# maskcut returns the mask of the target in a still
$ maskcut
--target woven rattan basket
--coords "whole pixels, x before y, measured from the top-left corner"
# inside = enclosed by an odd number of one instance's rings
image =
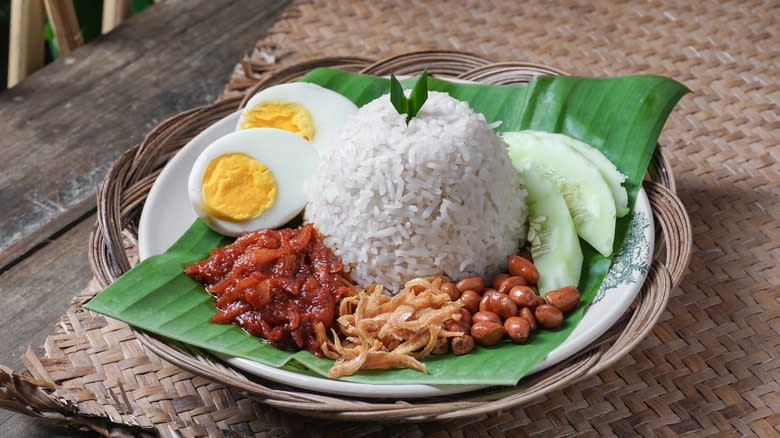
[[[608,367],[635,347],[650,331],[665,307],[673,287],[678,284],[686,269],[691,247],[691,228],[684,208],[674,192],[674,180],[668,163],[658,147],[649,168],[644,186],[649,197],[656,225],[656,253],[646,281],[630,310],[603,336],[573,357],[554,367],[522,379],[516,387],[497,387],[460,395],[444,396],[411,402],[402,400],[367,400],[308,392],[246,375],[225,365],[207,352],[142,332],[136,334],[150,350],[180,367],[232,386],[273,407],[312,416],[332,419],[386,421],[426,421],[459,418],[492,412],[523,404],[544,394],[573,384]],[[525,83],[533,76],[564,74],[556,69],[528,63],[493,63],[475,55],[446,51],[427,51],[405,54],[374,62],[359,58],[326,58],[295,65],[267,74],[243,99],[235,98],[179,114],[166,120],[149,133],[141,145],[119,157],[98,190],[98,224],[90,243],[90,263],[97,279],[104,288],[132,266],[131,254],[137,231],[137,222],[146,197],[159,172],[174,153],[196,135],[218,120],[233,112],[258,90],[279,83],[292,81],[315,67],[328,66],[377,75],[418,73],[427,68],[431,74],[494,84]]]

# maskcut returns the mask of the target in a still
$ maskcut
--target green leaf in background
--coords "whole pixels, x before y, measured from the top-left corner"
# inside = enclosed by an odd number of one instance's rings
[[[151,6],[156,2],[153,0],[133,0],[131,6],[131,15],[134,15]]]
[[[527,87],[523,86],[506,85],[504,86],[456,83],[430,77],[427,82],[429,91],[445,92],[459,100],[467,102],[474,111],[484,115],[488,123],[500,122],[501,124],[494,130],[499,132],[506,131],[514,131],[518,125],[522,114],[521,108],[516,102],[522,102],[526,95]],[[406,81],[413,81],[412,77]]]
[[[675,104],[688,90],[676,81],[656,76],[634,76],[613,78],[537,77],[527,85],[499,86],[454,83],[428,77],[428,90],[446,92],[458,99],[468,102],[472,109],[483,114],[488,122],[503,122],[496,130],[509,131],[528,129],[564,133],[597,147],[628,177],[626,184],[631,210],[662,127]],[[183,342],[230,355],[245,357],[298,372],[305,366],[312,372],[324,376],[333,362],[304,351],[292,353],[276,349],[233,326],[216,325],[209,322],[216,310],[206,291],[181,273],[185,264],[204,258],[212,248],[227,241],[198,220],[183,237],[164,254],[146,260],[120,278],[85,306],[90,309],[122,320],[130,324]],[[593,299],[612,261],[582,242],[584,261],[580,287],[584,304],[567,317],[561,329],[537,331],[528,344],[516,345],[506,340],[494,347],[477,349],[469,355],[425,358],[429,373],[425,374],[410,369],[361,372],[341,380],[369,383],[481,384],[513,385],[534,366],[568,337]],[[360,106],[388,92],[390,80],[331,69],[316,69],[304,76],[302,81],[318,84],[344,95]],[[628,228],[629,219],[620,219],[617,225],[615,249],[621,246]],[[407,87],[414,83],[415,77],[402,82]]]
[[[79,28],[84,44],[88,43],[96,39],[101,35],[102,27],[103,0],[79,0],[73,2]],[[58,58],[58,45],[52,29],[51,24],[47,22],[44,28],[44,37],[49,45],[52,60]],[[130,15],[134,15],[149,7],[154,5],[154,0],[132,0],[130,8]]]

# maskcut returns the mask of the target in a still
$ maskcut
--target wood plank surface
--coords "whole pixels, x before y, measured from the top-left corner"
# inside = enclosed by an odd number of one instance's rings
[[[0,269],[94,207],[95,186],[119,154],[140,141],[148,130],[168,115],[212,102],[220,95],[233,67],[275,21],[287,1],[224,0],[196,1],[170,0],[158,4],[129,19],[115,30],[37,72],[15,87],[0,93],[0,257]]]
[[[0,363],[17,370],[22,368],[20,357],[29,345],[37,346],[42,345],[47,335],[53,333],[55,323],[65,312],[72,298],[87,285],[91,275],[87,258],[86,243],[95,220],[95,215],[90,216],[56,238],[47,242],[34,256],[26,258],[0,275]],[[39,436],[71,436],[71,431],[61,427],[52,428],[53,423],[0,409],[0,436],[16,437]]]
[[[84,287],[90,278],[87,256],[87,239],[94,222],[95,187],[118,155],[142,140],[144,134],[165,117],[213,101],[220,95],[233,67],[278,18],[287,1],[225,0],[166,0],[125,21],[113,31],[37,72],[13,88],[0,93],[0,310],[0,363],[19,370],[25,346],[41,344],[78,290]],[[74,437],[93,436],[0,409],[0,436],[51,437]]]

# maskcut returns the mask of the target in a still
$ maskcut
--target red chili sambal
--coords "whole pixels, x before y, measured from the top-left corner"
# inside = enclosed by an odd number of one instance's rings
[[[215,298],[218,311],[211,321],[217,323],[235,323],[252,335],[266,339],[277,347],[293,350],[305,348],[320,355],[320,346],[315,333],[315,326],[321,322],[328,333],[334,322],[337,304],[341,296],[348,294],[341,260],[325,245],[312,225],[308,224],[295,229],[263,230],[245,234],[229,245],[213,250],[208,258],[185,267],[185,274],[202,283]]]

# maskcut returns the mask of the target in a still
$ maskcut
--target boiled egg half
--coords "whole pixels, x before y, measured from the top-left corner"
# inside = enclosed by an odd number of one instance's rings
[[[318,85],[306,83],[289,83],[270,87],[259,92],[251,98],[241,113],[237,128],[239,130],[255,128],[275,128],[293,132],[312,144],[321,157],[327,152],[346,119],[358,110],[356,105],[340,94]]]
[[[217,232],[230,236],[237,236],[246,232],[282,226],[302,211],[306,203],[303,186],[308,177],[314,172],[319,158],[314,146],[299,135],[282,129],[268,128],[255,128],[236,131],[220,138],[206,148],[195,161],[188,179],[188,194],[196,214]]]

